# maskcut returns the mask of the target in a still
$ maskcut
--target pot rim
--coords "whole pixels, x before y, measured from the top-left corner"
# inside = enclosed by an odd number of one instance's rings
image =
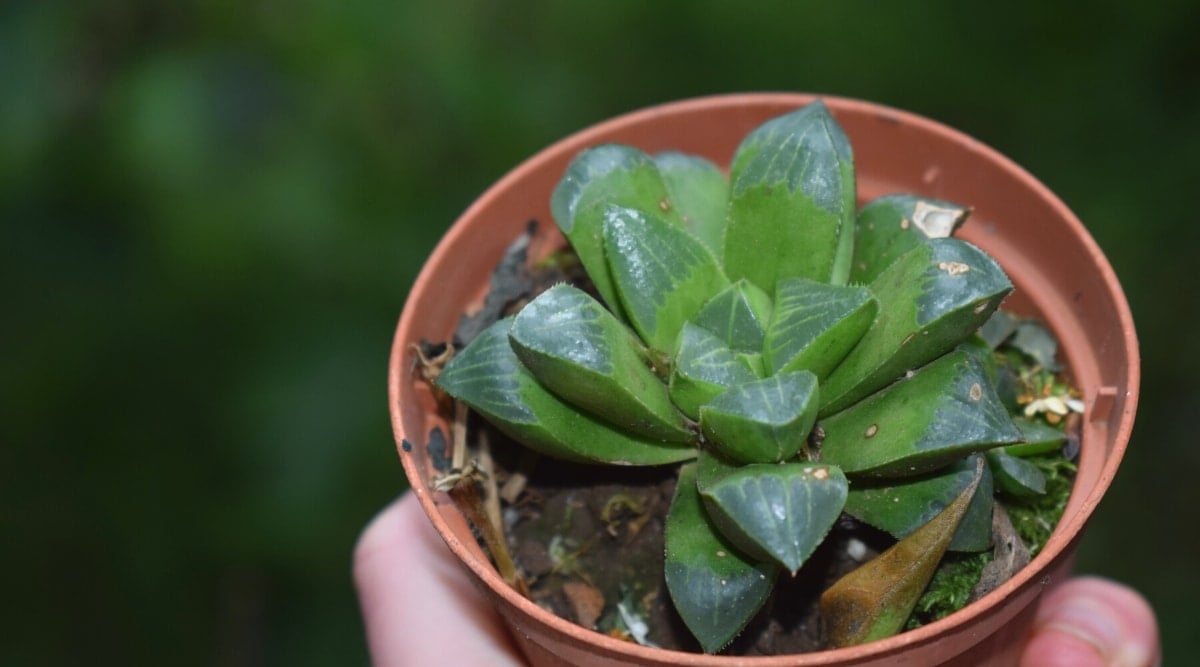
[[[711,95],[664,103],[621,114],[566,136],[532,155],[495,182],[469,206],[444,235],[416,278],[398,324],[389,361],[389,405],[397,449],[401,447],[405,437],[400,406],[402,384],[413,380],[402,364],[417,315],[409,305],[415,295],[431,288],[433,267],[448,260],[452,247],[474,231],[459,223],[478,214],[498,193],[509,188],[550,157],[600,143],[618,128],[645,123],[657,118],[689,114],[716,108],[746,108],[768,106],[801,106],[820,98],[834,110],[873,114],[908,125],[963,146],[1000,167],[1038,195],[1070,229],[1099,270],[1116,308],[1121,329],[1120,342],[1128,358],[1126,396],[1101,476],[1075,513],[1062,516],[1044,547],[1032,561],[999,587],[949,616],[916,629],[862,645],[805,654],[746,657],[710,655],[648,647],[616,639],[578,625],[541,608],[506,585],[489,562],[477,560],[450,530],[411,456],[400,456],[412,489],[430,520],[451,550],[498,597],[555,630],[598,645],[608,654],[626,656],[632,660],[658,660],[698,666],[727,667],[734,664],[764,667],[779,665],[822,665],[884,656],[909,646],[930,643],[939,636],[959,630],[976,615],[987,614],[1008,597],[1028,587],[1051,583],[1037,580],[1050,565],[1073,546],[1118,469],[1131,436],[1140,380],[1140,361],[1131,310],[1109,262],[1081,222],[1055,194],[1015,162],[963,132],[917,114],[881,104],[832,95],[783,92],[752,92]]]

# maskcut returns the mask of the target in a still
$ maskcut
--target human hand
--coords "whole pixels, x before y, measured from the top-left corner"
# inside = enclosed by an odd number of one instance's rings
[[[354,575],[373,664],[379,667],[442,664],[452,659],[456,664],[513,666],[524,664],[492,607],[475,588],[423,514],[415,496],[409,492],[390,505],[372,520],[360,537],[354,553]],[[1039,609],[1034,631],[1022,654],[1021,667],[1149,667],[1159,663],[1158,631],[1153,611],[1143,597],[1125,586],[1095,576],[1072,579],[1046,594]]]

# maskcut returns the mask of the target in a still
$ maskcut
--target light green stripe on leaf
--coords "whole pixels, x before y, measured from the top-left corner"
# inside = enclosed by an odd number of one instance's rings
[[[1020,437],[1006,409],[997,397],[984,368],[972,352],[960,349],[946,355],[847,409],[821,420],[825,433],[820,460],[840,466],[848,475],[868,475],[876,477],[897,477],[919,475],[939,468],[969,453],[1019,441]]]
[[[729,284],[712,253],[701,243],[680,228],[670,224],[657,213],[613,206],[605,209],[603,226],[604,244],[611,274],[626,317],[648,345],[664,355],[672,349],[685,322],[693,318],[706,302]]]
[[[649,368],[644,350],[628,329],[597,301],[577,288],[564,284],[552,287],[527,304],[515,318],[509,337],[515,353],[540,383],[565,400],[609,421],[620,428],[645,437],[683,443],[693,438],[686,421],[669,400],[666,386]]]
[[[667,444],[629,434],[572,406],[543,387],[520,362],[508,342],[512,319],[504,319],[488,327],[474,341],[447,364],[437,381],[437,385],[449,394],[469,405],[499,429],[524,444],[549,456],[571,461],[633,465],[664,465],[694,458],[697,452],[693,447]]]
[[[853,159],[849,141],[823,103],[815,102],[801,109],[769,121],[750,133],[736,151],[731,169],[731,193],[724,254],[725,267],[731,278],[747,278],[765,290],[772,291],[780,278],[797,276],[842,285],[848,279],[853,248],[853,228],[856,204]]]
[[[665,580],[676,609],[705,652],[714,653],[730,642],[756,614],[771,592],[779,571],[777,566],[752,560],[743,555],[718,531],[705,510],[696,482],[696,464],[687,464],[681,468],[675,495],[665,523]]]
[[[1013,287],[997,263],[976,247],[958,239],[944,238],[930,240],[910,250],[878,276],[869,287],[879,304],[878,316],[859,343],[822,384],[822,415],[831,414],[882,388],[906,373],[944,354],[974,333],[988,318]]]
[[[671,205],[679,214],[683,228],[703,243],[720,259],[724,248],[724,235],[728,194],[728,183],[724,174],[715,164],[703,158],[674,151],[655,154],[654,159],[666,185]]]
[[[551,196],[551,210],[557,224],[572,246],[604,302],[619,314],[620,303],[610,275],[603,247],[602,232],[604,210],[610,206],[623,206],[645,211],[657,211],[672,225],[682,225],[681,219],[670,205],[667,188],[652,158],[636,148],[617,144],[606,144],[584,150],[573,160]]]

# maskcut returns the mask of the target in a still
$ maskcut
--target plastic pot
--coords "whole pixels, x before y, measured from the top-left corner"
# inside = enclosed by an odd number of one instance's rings
[[[733,94],[669,103],[617,117],[563,139],[519,165],[476,200],[447,232],[417,278],[400,318],[389,363],[389,402],[396,443],[411,486],[436,529],[508,623],[515,640],[534,665],[1006,665],[1015,663],[1042,594],[1068,576],[1083,528],[1109,486],[1123,456],[1133,425],[1140,371],[1137,344],[1130,310],[1110,265],[1078,219],[1047,188],[1013,162],[966,135],[923,117],[872,103],[831,97],[822,97],[853,142],[860,202],[891,192],[910,192],[971,205],[974,213],[959,235],[985,249],[1002,264],[1017,289],[1003,307],[1043,319],[1059,338],[1062,358],[1086,405],[1078,475],[1066,511],[1045,547],[1028,566],[994,591],[941,621],[870,644],[806,655],[747,658],[700,655],[639,646],[593,632],[545,611],[504,584],[478,545],[465,519],[446,495],[429,489],[432,468],[425,445],[432,427],[448,430],[425,383],[415,376],[412,342],[449,340],[461,314],[479,306],[493,270],[508,245],[532,218],[542,222],[532,253],[544,252],[561,243],[549,210],[549,195],[570,161],[581,149],[607,141],[631,144],[649,152],[676,148],[727,165],[740,139],[761,122],[811,102],[816,96],[803,94]]]

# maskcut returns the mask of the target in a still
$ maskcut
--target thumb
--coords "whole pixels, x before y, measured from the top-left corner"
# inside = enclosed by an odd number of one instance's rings
[[[1160,662],[1157,624],[1153,611],[1144,598],[1130,588],[1105,579],[1093,577],[1082,577],[1067,582],[1046,594],[1038,611],[1033,634],[1022,655],[1021,667],[1152,667]]]

